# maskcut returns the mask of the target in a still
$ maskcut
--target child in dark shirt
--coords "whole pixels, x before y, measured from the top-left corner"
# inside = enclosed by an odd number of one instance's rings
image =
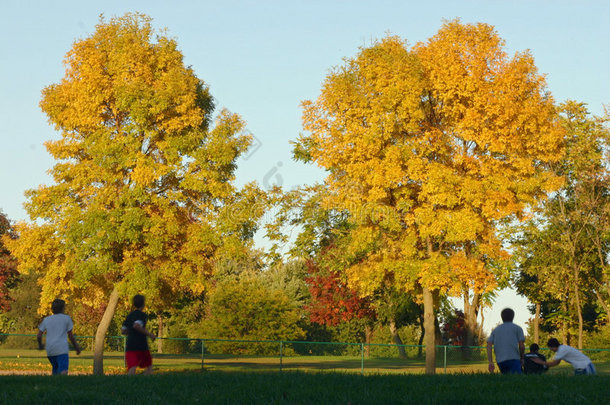
[[[127,336],[125,356],[125,360],[128,374],[135,374],[137,367],[144,368],[144,374],[152,374],[152,360],[149,349],[147,340],[147,336],[154,340],[156,336],[146,329],[147,316],[143,311],[145,304],[145,297],[141,295],[135,295],[132,302],[135,309],[127,317],[123,323],[121,330],[123,334]]]
[[[536,358],[546,362],[546,357],[539,353],[539,346],[535,343],[530,346],[530,352],[524,355],[524,370],[523,370],[525,374],[541,374],[549,369],[545,366],[537,363],[531,359]]]

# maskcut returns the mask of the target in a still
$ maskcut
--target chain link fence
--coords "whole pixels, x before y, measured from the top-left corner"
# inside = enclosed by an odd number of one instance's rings
[[[279,341],[214,339],[164,338],[150,345],[154,367],[161,372],[174,372],[207,370],[244,371],[332,371],[362,373],[424,373],[426,347],[416,345],[376,344],[336,342]],[[0,334],[0,374],[15,374],[48,373],[49,367],[45,352],[37,349],[36,334]],[[435,346],[437,372],[453,373],[487,372],[486,347]],[[104,368],[109,374],[125,372],[123,357],[125,336],[110,336],[105,339]],[[90,374],[92,370],[94,336],[77,336],[78,340],[84,351],[79,357],[70,352],[70,373]],[[584,353],[591,358],[596,365],[603,364],[598,370],[602,373],[610,372],[610,349],[583,349]],[[542,350],[547,357],[552,357],[550,352]]]

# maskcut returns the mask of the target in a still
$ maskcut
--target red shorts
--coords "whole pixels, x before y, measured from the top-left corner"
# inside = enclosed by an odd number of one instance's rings
[[[125,361],[127,369],[135,367],[145,368],[152,365],[152,360],[151,356],[150,351],[146,350],[140,351],[125,351]]]

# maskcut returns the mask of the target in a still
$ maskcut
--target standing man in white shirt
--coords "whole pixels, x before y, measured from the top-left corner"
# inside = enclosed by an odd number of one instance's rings
[[[52,375],[64,375],[68,374],[69,362],[69,348],[67,338],[72,343],[78,356],[81,350],[72,333],[73,323],[70,317],[63,313],[65,308],[65,301],[56,298],[51,305],[53,315],[45,317],[39,327],[37,338],[40,351],[45,348],[42,342],[42,335],[46,331],[46,349],[48,358],[52,366]]]
[[[501,311],[501,316],[503,323],[494,329],[487,340],[487,346],[488,366],[489,372],[493,373],[495,368],[492,356],[492,346],[494,350],[497,364],[502,374],[521,374],[523,365],[525,348],[524,343],[525,339],[523,329],[512,322],[514,318],[514,311],[510,308],[506,308]]]
[[[560,344],[556,338],[550,338],[547,345],[551,351],[555,352],[554,360],[540,363],[539,359],[534,359],[534,362],[550,367],[556,366],[563,360],[569,363],[573,366],[575,375],[594,375],[596,372],[594,365],[588,357],[578,350],[570,346]]]

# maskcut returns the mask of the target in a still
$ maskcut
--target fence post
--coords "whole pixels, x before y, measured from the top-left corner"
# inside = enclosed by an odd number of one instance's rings
[[[124,347],[123,350],[124,348],[123,352],[126,352],[126,340],[127,336],[123,336],[123,345]]]
[[[280,372],[282,371],[283,361],[283,341],[280,341]]]
[[[364,375],[364,343],[361,343],[361,375]]]
[[[444,348],[444,372],[446,375],[447,371],[447,345],[445,345]]]
[[[203,372],[204,368],[204,358],[205,344],[203,339],[200,339],[201,345],[201,369]]]

